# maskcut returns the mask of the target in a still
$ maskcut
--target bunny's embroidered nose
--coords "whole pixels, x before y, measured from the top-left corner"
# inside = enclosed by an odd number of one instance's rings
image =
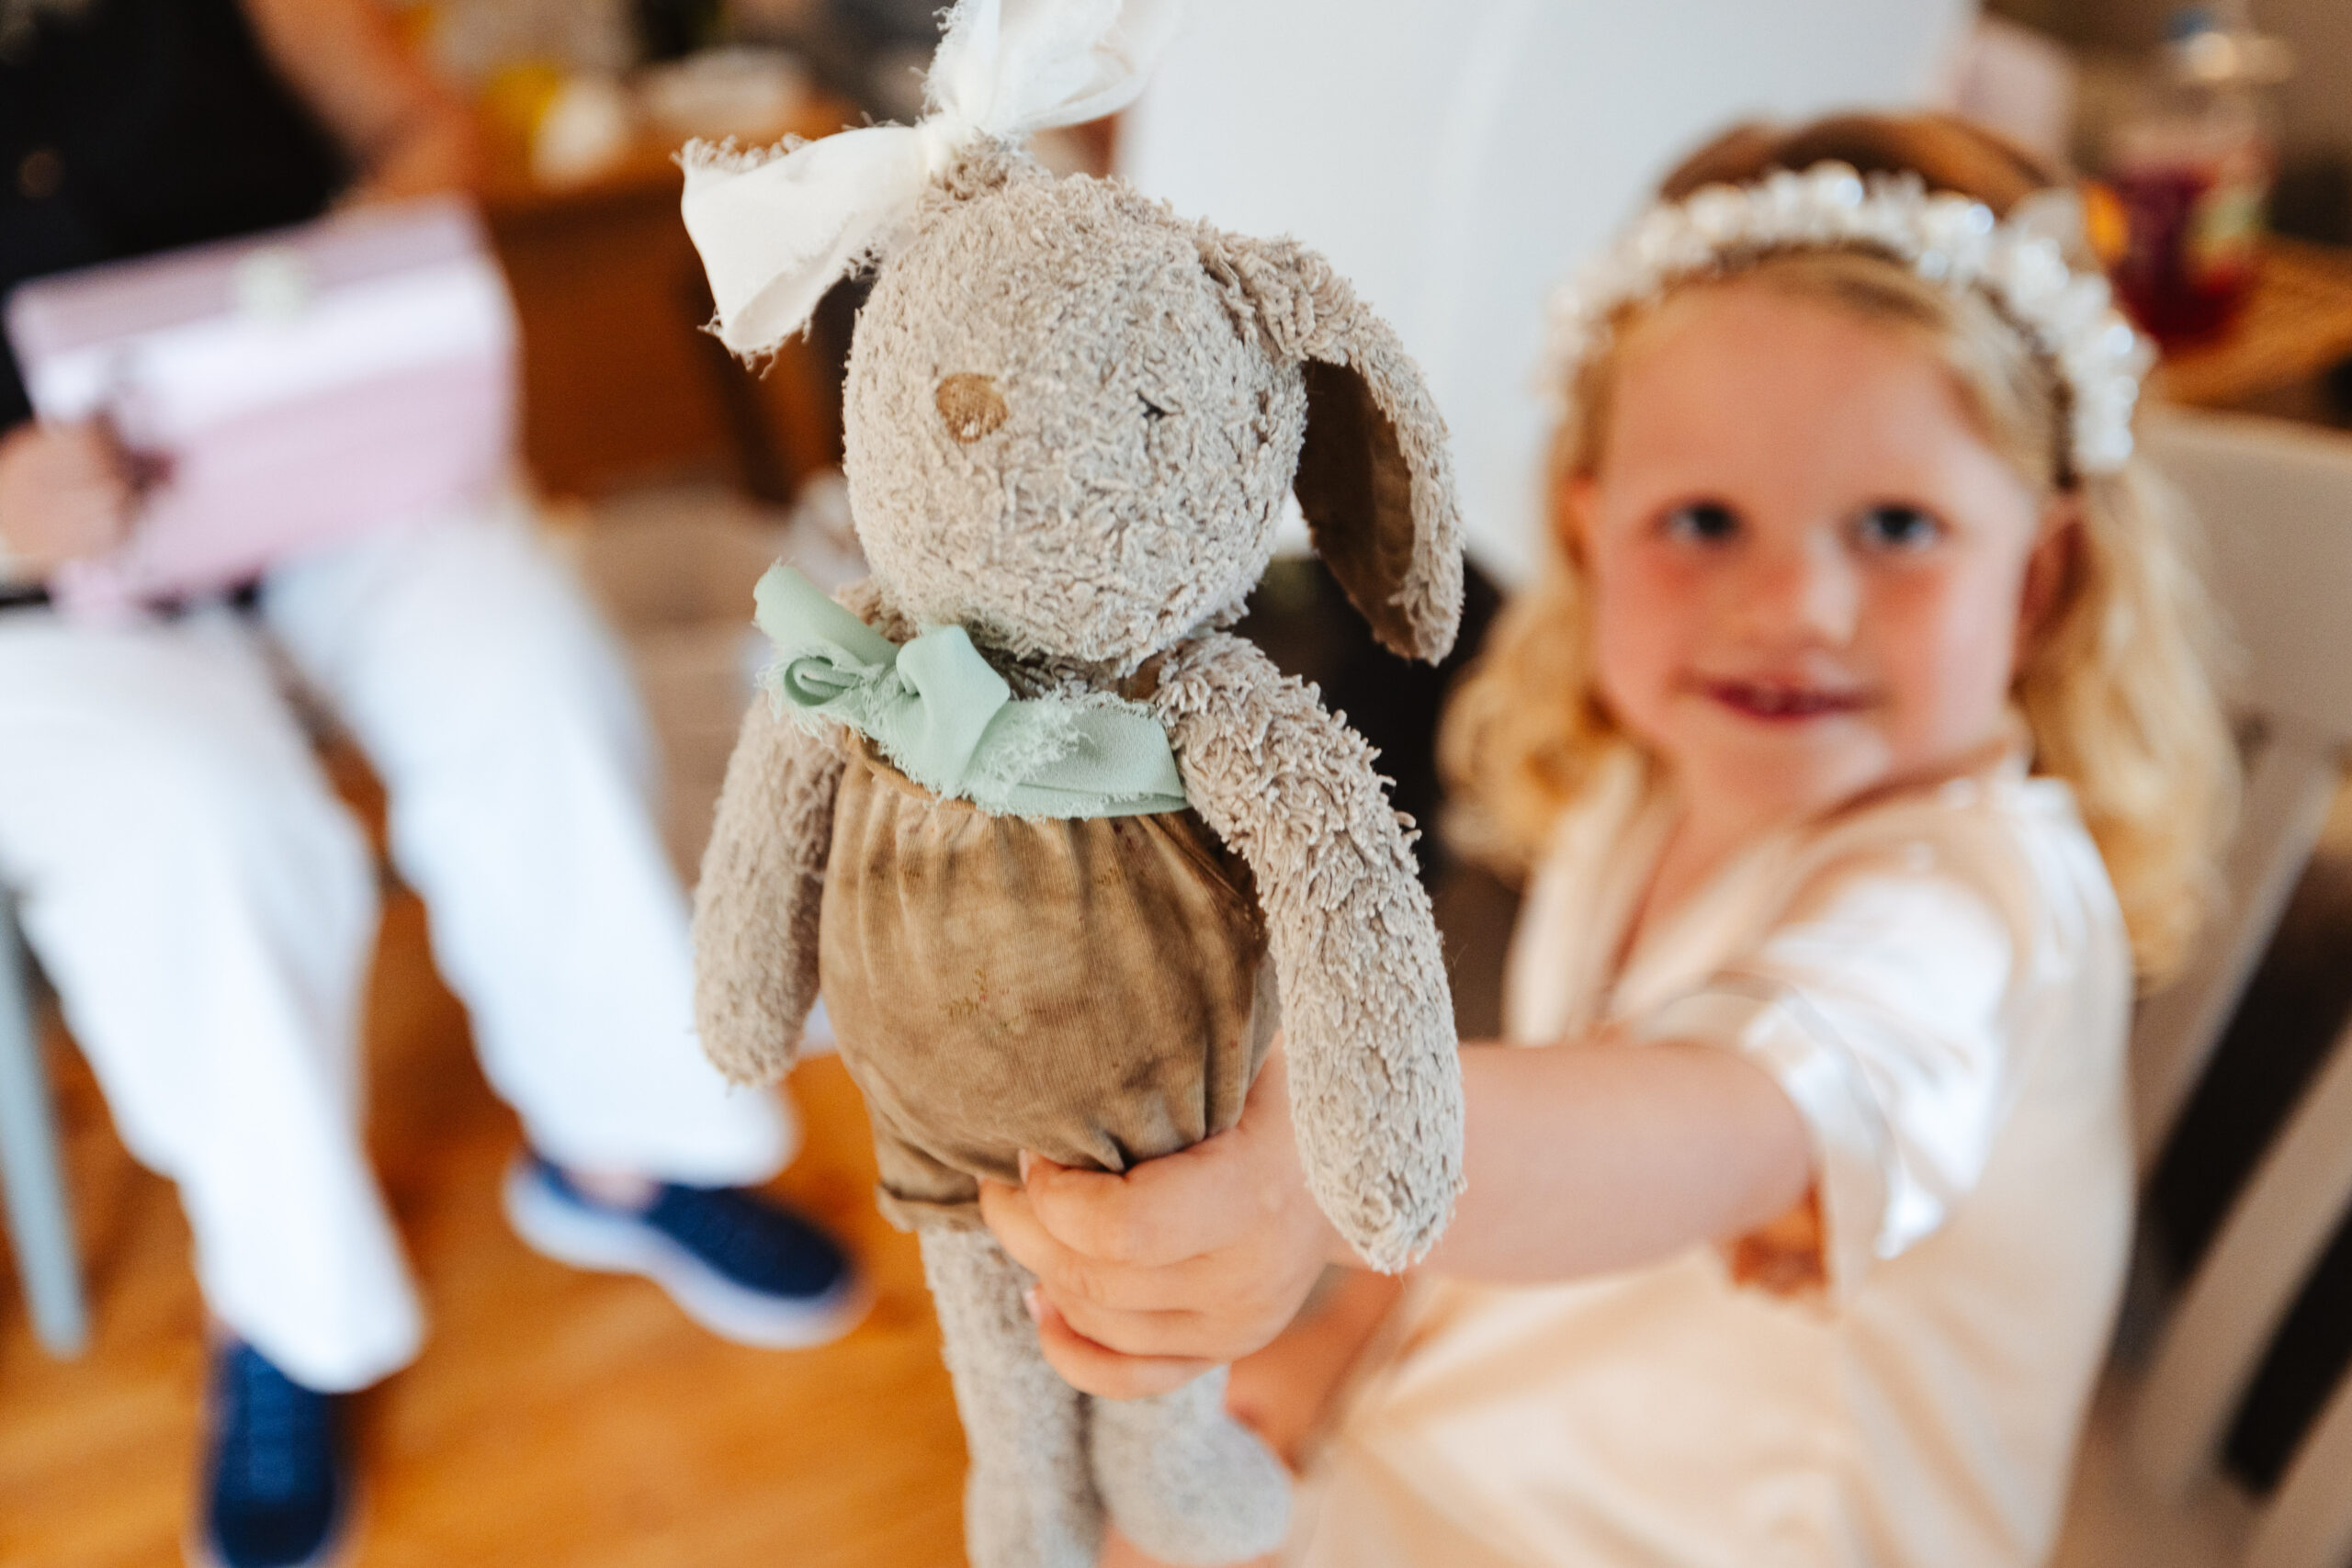
[[[950,434],[961,444],[975,442],[1001,425],[1009,412],[1004,398],[989,377],[973,373],[959,373],[944,377],[938,384],[934,401]]]

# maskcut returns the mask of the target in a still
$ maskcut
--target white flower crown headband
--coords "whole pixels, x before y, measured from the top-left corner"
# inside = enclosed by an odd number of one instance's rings
[[[2080,209],[2070,191],[2043,192],[2018,203],[2007,220],[1998,221],[1986,205],[1958,194],[1928,192],[1917,175],[1862,176],[1844,163],[1824,162],[1800,173],[1777,172],[1752,185],[1706,186],[1679,202],[1657,204],[1554,293],[1549,310],[1548,386],[1563,399],[1577,368],[1605,342],[1612,314],[1624,306],[1656,298],[1673,285],[1774,253],[1805,249],[1865,249],[1887,254],[1932,281],[1984,294],[2052,364],[2069,393],[2068,463],[2077,474],[2120,469],[2134,449],[2131,423],[2142,377],[2154,359],[2150,346],[2114,307],[2105,276],[2070,268],[2066,248],[2080,233]]]

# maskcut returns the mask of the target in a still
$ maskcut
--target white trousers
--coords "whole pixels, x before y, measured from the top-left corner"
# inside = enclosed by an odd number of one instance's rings
[[[328,1391],[361,1387],[407,1362],[420,1340],[420,1309],[361,1145],[356,1041],[378,911],[375,871],[357,827],[334,795],[286,699],[263,635],[356,735],[387,786],[393,861],[427,904],[435,962],[469,1010],[484,1072],[540,1151],[560,1161],[716,1185],[763,1180],[787,1158],[795,1131],[774,1096],[732,1091],[704,1061],[692,1033],[687,911],[653,824],[650,751],[624,663],[576,586],[512,508],[488,517],[445,518],[280,570],[266,583],[257,618],[218,608],[123,628],[69,626],[44,610],[0,611],[0,874],[133,1155],[177,1183],[193,1233],[200,1286],[215,1314],[301,1382]]]

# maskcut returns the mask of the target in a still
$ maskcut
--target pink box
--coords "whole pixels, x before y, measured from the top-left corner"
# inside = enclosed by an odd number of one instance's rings
[[[292,557],[481,497],[504,481],[514,426],[516,333],[511,300],[477,216],[459,200],[441,198],[337,214],[309,225],[35,280],[8,297],[5,321],[38,417],[56,423],[104,416],[152,479],[126,545],[110,556],[65,567],[49,583],[62,610],[88,617],[122,613],[136,604],[224,590]]]

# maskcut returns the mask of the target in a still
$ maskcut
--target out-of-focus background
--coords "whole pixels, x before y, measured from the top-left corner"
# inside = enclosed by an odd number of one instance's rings
[[[2212,512],[2240,496],[2351,536],[2352,329],[2352,5],[2332,0],[2181,6],[2164,0],[1664,0],[1605,6],[1591,0],[1196,0],[1149,93],[1120,120],[1055,134],[1035,150],[1057,168],[1122,173],[1185,212],[1323,248],[1420,357],[1454,433],[1473,547],[1472,632],[1534,564],[1542,296],[1688,148],[1730,122],[1864,106],[1939,106],[1976,117],[2085,175],[2091,236],[2165,355],[2152,382],[2189,491]],[[412,0],[393,5],[404,39],[477,107],[491,159],[479,206],[520,321],[520,457],[542,513],[627,640],[663,749],[670,849],[690,877],[760,649],[747,631],[751,582],[780,553],[831,583],[861,570],[839,478],[839,379],[860,295],[845,285],[763,374],[744,370],[700,330],[711,303],[679,218],[675,149],[692,134],[756,145],[915,113],[935,25],[931,0]],[[424,1359],[362,1401],[363,1563],[960,1562],[961,1447],[912,1245],[873,1215],[864,1112],[837,1064],[818,1059],[795,1076],[811,1141],[780,1189],[852,1239],[880,1292],[873,1319],[839,1346],[792,1355],[725,1347],[676,1317],[650,1285],[570,1273],[528,1255],[505,1231],[493,1193],[517,1132],[472,1065],[463,1015],[434,976],[417,900],[391,889],[368,1022],[371,1144],[434,1319]],[[2335,770],[2352,723],[2317,673],[2312,701],[2246,690],[2250,755],[2294,760],[2258,776],[2233,910],[2190,1002],[2155,1003],[2187,1108],[2153,1173],[2150,1235],[2126,1337],[2125,1374],[2166,1367],[2167,1324],[2199,1300],[2197,1268],[2312,1082],[2352,1002],[2352,812],[2335,806]],[[0,1564],[95,1568],[175,1561],[193,1469],[201,1316],[176,1204],[117,1142],[93,1083],[46,1005],[40,1017],[93,1340],[79,1359],[48,1354],[14,1295],[0,1295]],[[2128,1460],[2095,1463],[2067,1542],[2068,1562],[2232,1562],[2342,1382],[2352,1326],[2352,1256],[2339,1220],[2351,1172],[2320,1177],[2301,1260],[2264,1264],[2280,1282],[2196,1442],[2193,1529],[2135,1492]],[[1246,627],[1374,734],[1407,810],[1436,819],[1429,735],[1452,671],[1412,672],[1369,649],[1317,565],[1289,558],[1272,570]],[[2352,582],[2298,585],[2292,560],[2224,568],[2261,676],[2324,663]],[[1490,1031],[1510,890],[1449,858],[1433,836],[1425,847],[1468,1033]],[[356,750],[330,733],[321,742],[350,799],[380,826],[380,795]],[[2268,594],[2301,586],[2303,620],[2267,627]],[[2109,1399],[2119,1432],[2131,1417],[2129,1375]]]

